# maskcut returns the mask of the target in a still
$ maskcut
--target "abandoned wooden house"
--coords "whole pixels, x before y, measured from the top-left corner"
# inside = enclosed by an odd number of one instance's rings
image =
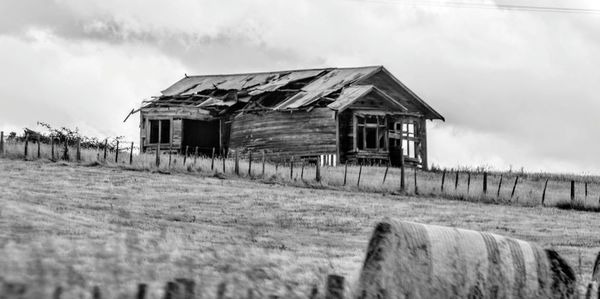
[[[382,66],[369,67],[309,69],[301,70],[223,75],[186,76],[162,92],[160,96],[143,102],[140,110],[140,144],[143,151],[168,150],[183,152],[186,147],[193,153],[197,148],[199,152],[209,154],[215,149],[217,153],[226,153],[231,150],[238,150],[242,155],[251,151],[257,156],[264,151],[269,159],[309,159],[320,158],[322,162],[332,165],[349,162],[376,161],[398,165],[403,154],[404,161],[427,168],[427,141],[426,120],[445,120],[442,116],[404,85]]]

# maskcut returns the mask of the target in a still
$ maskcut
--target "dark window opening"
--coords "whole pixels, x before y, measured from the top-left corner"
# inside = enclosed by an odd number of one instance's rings
[[[192,120],[187,120],[183,120],[183,135],[182,148],[188,147],[191,152],[195,152],[197,147],[199,153],[205,155],[211,155],[213,147],[218,154],[220,151],[220,124],[219,120],[208,121]]]
[[[376,133],[377,135],[377,129],[375,128],[366,128],[366,148],[369,149],[376,149],[377,147],[377,138]]]
[[[155,144],[159,142],[159,125],[160,127],[160,135],[161,133],[160,143],[170,143],[170,120],[150,120],[150,137],[149,141],[151,144]]]

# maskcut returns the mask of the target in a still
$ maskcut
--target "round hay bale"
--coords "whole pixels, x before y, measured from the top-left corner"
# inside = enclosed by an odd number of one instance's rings
[[[446,227],[385,219],[377,224],[370,241],[358,285],[357,293],[358,298],[531,298],[573,298],[577,296],[575,274],[568,264],[554,251],[542,249],[536,244],[489,233]]]

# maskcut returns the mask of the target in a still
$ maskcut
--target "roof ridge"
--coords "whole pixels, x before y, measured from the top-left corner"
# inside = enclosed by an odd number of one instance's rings
[[[216,74],[196,75],[186,76],[183,78],[197,78],[208,77],[229,76],[255,75],[264,74],[275,74],[291,72],[310,71],[315,71],[319,70],[326,71],[324,70],[357,69],[374,68],[383,67],[383,65],[368,65],[370,66],[348,67],[334,67],[314,68],[300,69],[284,70],[272,71],[254,72],[236,73]]]

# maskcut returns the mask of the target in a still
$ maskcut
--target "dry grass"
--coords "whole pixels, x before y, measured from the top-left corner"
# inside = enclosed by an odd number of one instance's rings
[[[0,271],[5,281],[24,281],[34,283],[47,295],[58,284],[70,287],[64,298],[75,298],[81,292],[89,292],[92,285],[102,285],[109,299],[123,293],[133,293],[137,282],[150,282],[151,298],[161,298],[161,289],[165,281],[178,277],[194,278],[198,283],[197,293],[214,294],[218,283],[226,280],[229,284],[227,295],[242,296],[248,287],[254,288],[259,296],[274,293],[290,298],[307,294],[313,284],[322,285],[327,274],[339,273],[354,281],[360,268],[369,236],[375,223],[384,217],[487,231],[535,242],[554,248],[566,258],[580,276],[589,279],[595,254],[600,245],[596,230],[600,214],[537,207],[498,205],[446,200],[424,196],[419,198],[377,193],[359,192],[347,185],[350,191],[297,188],[291,185],[267,184],[252,180],[215,178],[205,172],[172,169],[170,175],[102,166],[88,167],[67,163],[53,163],[0,159]],[[200,168],[210,167],[210,159],[196,165]]]

